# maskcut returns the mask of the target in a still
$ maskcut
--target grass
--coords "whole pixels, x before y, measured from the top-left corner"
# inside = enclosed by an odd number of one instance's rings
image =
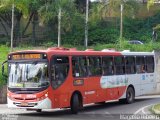
[[[160,116],[160,102],[159,104],[153,105],[151,110],[150,110],[152,113]]]
[[[154,106],[154,110],[155,109],[159,111],[160,111],[160,104],[158,104]]]

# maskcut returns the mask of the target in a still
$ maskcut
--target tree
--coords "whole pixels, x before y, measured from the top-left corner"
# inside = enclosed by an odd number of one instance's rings
[[[147,6],[148,10],[152,5],[153,7],[154,3],[156,0],[148,0],[147,2]]]
[[[57,31],[58,29],[57,30],[58,22],[58,17],[59,9],[61,9],[61,33],[64,34],[68,32],[73,30],[73,27],[75,27],[76,19],[77,21],[77,16],[81,19],[81,15],[77,10],[75,6],[74,0],[51,0],[53,1],[48,1],[42,6],[40,8],[38,12],[40,16],[41,24],[44,25],[42,24],[47,24],[52,23],[53,27],[52,29],[53,31]]]
[[[139,6],[138,2],[135,0],[126,0],[128,1],[124,0],[113,0],[115,1],[111,0],[103,0],[100,5],[102,9],[101,8],[101,13],[100,13],[103,18],[108,17],[115,17],[120,16],[120,5],[123,4],[124,6],[124,15],[127,16],[131,16],[135,15],[138,10]]]
[[[20,22],[23,15],[26,18],[28,14],[28,9],[27,9],[29,5],[28,2],[29,4],[28,0],[20,0],[22,1],[16,0],[0,0],[1,5],[0,6],[0,20],[2,25],[5,30],[7,36],[9,36],[9,34],[7,30],[7,27],[11,28],[11,8],[13,7],[11,7],[13,3],[15,6],[15,15],[16,23],[14,28],[17,28],[14,31],[14,36],[16,40],[20,35]]]

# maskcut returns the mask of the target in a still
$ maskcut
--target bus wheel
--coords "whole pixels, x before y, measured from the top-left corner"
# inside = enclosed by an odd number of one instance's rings
[[[135,97],[135,93],[133,88],[131,87],[130,87],[127,89],[125,102],[128,104],[130,104],[134,102]]]
[[[72,97],[71,102],[71,110],[72,114],[77,114],[80,108],[80,103],[79,99],[78,94],[74,94]]]
[[[42,112],[42,109],[37,109],[36,112]]]

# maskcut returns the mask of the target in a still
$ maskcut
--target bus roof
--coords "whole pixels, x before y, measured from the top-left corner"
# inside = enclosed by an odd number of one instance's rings
[[[52,47],[54,48],[49,48],[46,50],[26,50],[9,53],[12,54],[16,54],[23,53],[21,54],[28,53],[42,53],[59,55],[116,55],[114,56],[121,55],[154,55],[154,52],[131,52],[128,50],[121,51],[117,51],[113,49],[105,49],[100,51],[96,51],[92,49],[88,49],[83,51],[78,50],[75,48],[70,48],[56,47]]]

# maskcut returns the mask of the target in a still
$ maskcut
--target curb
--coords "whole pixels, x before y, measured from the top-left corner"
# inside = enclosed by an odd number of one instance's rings
[[[160,111],[156,109],[155,108],[156,105],[159,105],[157,104],[154,105],[152,106],[152,110],[154,114],[160,115]]]

